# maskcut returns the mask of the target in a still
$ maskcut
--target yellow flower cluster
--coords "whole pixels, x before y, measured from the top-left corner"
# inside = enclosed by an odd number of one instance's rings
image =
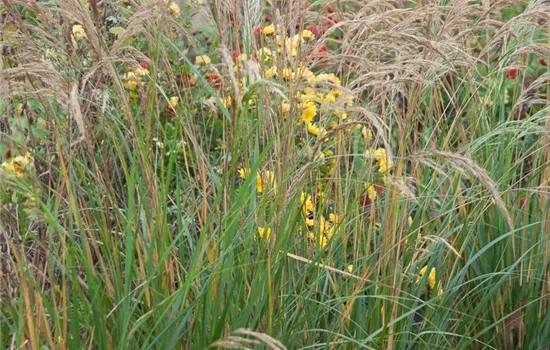
[[[24,156],[17,156],[13,158],[8,161],[3,162],[0,167],[0,172],[4,178],[14,178],[23,177],[25,174],[25,172],[34,167],[34,159],[28,151]]]
[[[124,76],[123,87],[129,90],[134,92],[140,88],[144,86],[143,79],[149,75],[149,70],[139,66],[131,71],[127,72]]]
[[[195,58],[195,65],[206,65],[211,63],[211,60],[209,56],[205,55],[200,55]]]
[[[436,271],[435,267],[431,269],[429,274],[428,277],[428,285],[429,289],[434,289],[436,285]],[[427,270],[428,266],[424,266],[419,272],[419,277],[421,280],[424,276]]]
[[[376,161],[378,162],[379,167],[379,171],[381,174],[385,174],[393,167],[393,163],[392,159],[388,156],[386,150],[383,148],[379,148],[375,150],[368,150],[366,151],[365,156],[372,158]]]
[[[256,188],[258,193],[263,193],[265,188],[271,189],[276,193],[276,188],[275,177],[274,172],[266,170],[256,173]],[[246,180],[250,176],[251,172],[250,168],[239,168],[238,172],[241,179]]]

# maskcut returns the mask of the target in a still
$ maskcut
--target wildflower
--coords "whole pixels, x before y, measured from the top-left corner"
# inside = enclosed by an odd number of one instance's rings
[[[351,264],[349,264],[346,269],[349,273],[352,273],[354,268],[355,267]]]
[[[308,25],[307,27],[306,25],[306,30],[307,30],[313,34],[315,38],[315,36],[319,36],[321,33],[321,31],[316,27],[312,25]]]
[[[363,139],[367,143],[371,141],[373,137],[372,132],[369,127],[363,126],[361,130]]]
[[[226,96],[228,97],[225,97],[222,101],[223,106],[226,108],[230,107],[232,104],[232,100],[231,96]]]
[[[411,226],[412,226],[413,222],[413,218],[410,216],[409,215],[407,222],[408,220],[408,225]]]
[[[435,267],[431,269],[428,278],[428,284],[429,288],[433,290],[435,288],[436,282],[436,271]],[[426,273],[428,266],[426,265],[420,270],[419,274],[420,278],[423,278],[425,273]]]
[[[373,186],[374,185],[368,184],[366,185],[367,191],[367,197],[372,201],[374,201],[377,197],[377,192]]]
[[[312,31],[306,29],[302,31],[302,38],[306,40],[310,41],[315,39],[315,36]]]
[[[263,28],[261,26],[257,26],[254,31],[254,32],[256,35],[260,35],[262,32]]]
[[[200,55],[195,58],[195,64],[198,65],[204,64],[204,65],[212,63],[211,62],[211,60],[209,56],[205,55]]]
[[[319,242],[319,248],[321,249],[325,247],[328,242],[328,241],[327,237],[326,237],[322,235],[319,238],[318,244]]]
[[[309,227],[313,227],[315,223],[313,219],[306,218],[305,221],[307,226]]]
[[[179,101],[179,98],[176,96],[174,96],[169,99],[169,103],[170,107],[175,108],[177,105]]]
[[[85,30],[84,29],[82,25],[78,24],[77,24],[72,27],[72,32],[76,40],[77,39],[86,38]]]
[[[288,68],[283,68],[281,75],[282,78],[286,80],[289,80],[291,77],[292,73],[290,69]]]
[[[283,102],[281,105],[281,110],[284,115],[289,113],[291,108],[291,107],[290,103]]]
[[[511,80],[515,80],[517,77],[519,70],[516,68],[509,68],[507,72],[507,78]]]
[[[384,174],[388,171],[393,167],[393,163],[391,159],[386,155],[386,150],[382,148],[380,148],[373,151],[369,150],[368,150],[365,155],[373,157],[379,164],[379,169],[380,173]]]
[[[348,117],[347,113],[340,110],[334,110],[334,114],[342,120],[346,120]]]
[[[238,171],[240,178],[244,180],[249,176],[251,171],[250,168],[240,168]]]
[[[135,69],[134,70],[134,74],[139,77],[141,77],[149,75],[149,70],[147,68],[143,68],[141,65]]]
[[[265,36],[269,36],[275,33],[275,29],[274,25],[269,25],[265,27],[264,27],[262,31],[262,32]]]
[[[170,2],[169,7],[172,11],[175,16],[179,16],[180,14],[180,8],[176,2]]]
[[[264,227],[258,227],[258,234],[259,236],[268,240],[270,239],[271,232],[271,228],[269,227],[265,229]]]
[[[316,82],[321,82],[325,83],[328,82],[336,85],[340,85],[341,83],[340,79],[335,75],[332,73],[322,73],[316,76]]]
[[[312,212],[314,208],[311,200],[311,196],[308,194],[304,192],[302,192],[301,195],[301,201],[304,212],[306,215]]]
[[[277,66],[272,66],[272,67],[265,71],[265,77],[268,79],[270,79],[276,76],[277,76]]]
[[[332,5],[328,4],[327,3],[326,8],[329,13],[333,13],[337,11],[335,9]]]
[[[329,92],[330,93],[326,94],[322,101],[322,102],[327,104],[331,103],[335,103],[336,101],[336,99],[334,95]]]
[[[315,136],[318,136],[320,132],[320,129],[316,125],[312,123],[309,123],[307,124],[308,132],[311,134]]]
[[[539,57],[538,60],[540,64],[546,67],[548,67],[548,60],[547,60],[543,57]]]
[[[263,47],[257,51],[257,56],[261,59],[263,59],[266,63],[270,61],[273,55],[272,51],[269,48]]]
[[[34,160],[29,152],[27,152],[24,157],[20,155],[15,157],[9,161],[2,163],[0,167],[0,173],[7,177],[20,177],[24,176],[25,170],[30,168],[34,166]]]
[[[306,123],[311,123],[312,120],[315,116],[317,112],[317,107],[314,103],[310,101],[306,101],[301,104],[301,106],[303,109],[301,120]]]

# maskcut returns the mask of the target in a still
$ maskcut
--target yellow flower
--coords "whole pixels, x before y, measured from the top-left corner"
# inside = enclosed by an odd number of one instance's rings
[[[262,193],[263,191],[263,187],[262,178],[260,174],[257,174],[256,177],[256,182],[257,192]]]
[[[19,156],[15,157],[8,162],[3,162],[0,168],[2,174],[7,177],[20,177],[24,175],[25,169],[28,169],[32,167],[34,163],[34,160],[30,154],[30,152],[26,152],[25,156]]]
[[[129,80],[122,83],[123,87],[129,90],[136,90],[138,85],[137,81],[135,80]]]
[[[228,96],[224,98],[222,102],[223,106],[226,108],[230,107],[232,104],[232,100],[231,96]]]
[[[277,76],[277,66],[272,66],[272,67],[265,71],[265,77],[268,79],[270,79],[276,76]]]
[[[351,264],[350,263],[347,267],[347,271],[350,273],[352,273],[354,268],[355,267]]]
[[[149,70],[141,67],[137,67],[139,68],[134,69],[134,72],[135,76],[141,77],[149,75]]]
[[[273,55],[272,51],[269,48],[263,47],[257,51],[257,55],[259,58],[264,60],[264,62],[269,62],[271,59]]]
[[[337,76],[332,73],[322,73],[316,76],[316,82],[328,82],[336,85],[340,85],[341,81],[340,80]]]
[[[305,221],[307,226],[309,227],[313,227],[315,223],[313,219],[309,219],[307,217]]]
[[[411,226],[412,226],[413,222],[413,218],[410,216],[409,215],[407,222],[408,220],[408,225]]]
[[[169,99],[169,104],[172,108],[176,108],[177,105],[179,101],[179,98],[176,96],[174,96]]]
[[[379,164],[379,169],[380,173],[384,174],[388,171],[393,167],[393,163],[391,159],[387,156],[386,150],[382,148],[380,148],[373,151],[371,150],[367,150],[365,154],[366,154],[366,156],[374,158]]]
[[[295,73],[292,74],[292,78],[295,79],[301,79],[303,78],[308,79],[313,76],[314,77],[315,76],[313,72],[306,67],[302,66],[297,68]]]
[[[291,107],[290,103],[283,102],[281,105],[281,109],[283,114],[288,114],[290,111]]]
[[[268,240],[270,239],[271,232],[271,228],[269,227],[266,229],[263,228],[265,227],[258,227],[258,234],[259,236]]]
[[[320,130],[316,125],[312,123],[309,123],[307,124],[308,132],[311,134],[318,137]]]
[[[179,16],[180,14],[180,8],[176,2],[170,2],[169,7],[172,11],[175,16]]]
[[[371,141],[373,136],[371,131],[369,127],[363,126],[361,130],[363,139],[367,143]]]
[[[281,75],[282,78],[286,80],[290,79],[292,75],[292,73],[290,69],[288,68],[283,68]]]
[[[321,235],[319,238],[318,242],[319,244],[319,248],[321,249],[325,247],[328,242],[327,236],[326,238],[324,235]]]
[[[428,285],[430,289],[434,289],[436,284],[436,269],[434,268],[433,267],[430,271],[428,278]],[[420,271],[419,274],[420,278],[424,278],[423,277],[427,270],[428,266],[424,266]]]
[[[275,29],[274,25],[270,25],[263,28],[263,34],[267,36],[271,35],[275,33]]]
[[[315,35],[309,30],[308,31],[307,29],[302,31],[302,38],[306,40],[313,40],[315,39]]]
[[[374,201],[377,197],[377,192],[373,185],[368,184],[367,187],[367,197],[372,201]]]
[[[250,168],[242,168],[238,170],[239,175],[241,179],[246,180],[246,179],[250,174],[251,171]]]
[[[205,55],[200,55],[195,58],[195,64],[198,65],[205,64],[210,64],[211,62],[211,60],[209,56]]]
[[[301,103],[301,108],[302,106],[303,110],[301,118],[303,122],[307,123],[311,123],[317,112],[317,107],[314,102],[309,101]]]
[[[86,34],[84,29],[82,25],[78,24],[77,24],[72,27],[72,32],[75,38],[75,39],[86,38]]]
[[[391,160],[386,161],[385,159],[380,159],[379,162],[379,169],[380,173],[384,174],[385,173],[393,167],[393,162],[392,164]]]
[[[334,95],[329,92],[330,93],[326,94],[322,101],[324,103],[335,103],[336,101],[336,99]]]
[[[302,192],[301,195],[301,201],[303,209],[305,214],[308,214],[312,212],[314,208],[311,200],[311,196],[308,194],[304,192]]]

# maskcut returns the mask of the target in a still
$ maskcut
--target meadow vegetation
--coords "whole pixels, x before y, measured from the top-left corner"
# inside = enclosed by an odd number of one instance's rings
[[[194,0],[184,5],[168,0],[2,0],[0,12],[0,349],[360,349],[550,349],[550,69],[550,4],[545,1],[456,1]]]

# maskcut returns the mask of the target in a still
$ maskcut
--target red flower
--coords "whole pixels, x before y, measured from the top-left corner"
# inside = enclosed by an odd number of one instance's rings
[[[368,208],[372,203],[371,199],[370,199],[366,193],[365,193],[361,195],[360,199],[361,203],[363,206],[363,208]]]
[[[255,28],[254,32],[256,35],[260,35],[261,34],[263,29],[262,26],[259,26]]]
[[[168,103],[166,104],[164,104],[163,107],[164,111],[166,111],[169,117],[174,117],[176,114],[176,112],[174,108]]]
[[[307,27],[306,25],[306,29],[310,31],[317,37],[321,34],[321,31],[316,27],[312,25],[308,25]]]
[[[220,89],[222,85],[222,83],[221,79],[219,75],[215,73],[209,73],[211,74],[207,74],[207,82],[212,85],[215,89]]]
[[[337,11],[335,9],[332,5],[328,4],[327,3],[326,8],[329,13],[333,13]]]
[[[296,29],[299,29],[301,27],[301,23],[297,22],[295,26]]]
[[[267,22],[271,22],[271,17],[269,15],[265,15],[265,21]]]
[[[11,158],[11,148],[7,148],[4,154],[4,159],[8,159]]]
[[[234,51],[232,54],[232,59],[235,64],[237,61],[238,56],[240,55],[239,51]]]
[[[546,24],[546,20],[542,18],[538,21],[539,26],[544,26]]]
[[[525,198],[521,197],[519,200],[519,204],[520,208],[522,208],[523,209],[525,205]]]
[[[148,63],[143,61],[139,63],[142,68],[144,69],[148,69]]]
[[[338,23],[338,20],[334,18],[334,17],[330,15],[326,15],[326,18],[330,20],[331,22],[335,24]]]
[[[511,80],[515,80],[517,77],[519,72],[517,68],[509,68],[507,72],[507,78]]]
[[[548,67],[548,60],[547,60],[543,57],[539,57],[538,60],[540,64],[546,67]]]
[[[374,187],[377,193],[379,193],[379,194],[383,192],[384,189],[382,185],[378,184],[375,184]]]

